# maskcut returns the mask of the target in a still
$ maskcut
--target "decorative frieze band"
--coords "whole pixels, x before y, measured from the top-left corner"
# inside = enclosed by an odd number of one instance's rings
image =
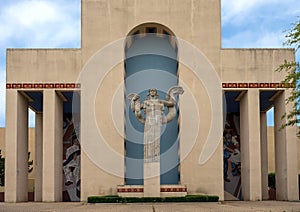
[[[144,192],[144,189],[142,188],[118,188],[117,191],[119,193],[125,193],[140,192]],[[177,187],[171,187],[173,188],[168,187],[166,188],[161,188],[160,191],[163,192],[187,192],[187,188]]]
[[[6,85],[6,89],[63,89],[67,88],[70,89],[77,89],[81,88],[81,84],[79,83],[7,83]]]
[[[225,88],[293,88],[296,86],[292,83],[222,83],[222,87]]]
[[[118,188],[117,191],[119,193],[124,193],[139,192],[144,192],[144,189],[142,188]]]
[[[81,84],[79,83],[7,83],[6,85],[6,89],[65,89],[65,88],[69,89],[73,89],[77,88],[77,89],[81,88]],[[294,84],[290,83],[222,83],[222,88],[294,88],[295,86]]]
[[[175,188],[171,188],[167,187],[169,188],[161,188],[161,192],[187,192],[187,188],[185,187],[186,188],[178,187],[180,188],[173,187]]]

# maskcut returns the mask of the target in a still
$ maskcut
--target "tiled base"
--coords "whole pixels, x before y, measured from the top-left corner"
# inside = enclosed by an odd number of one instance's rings
[[[142,185],[121,185],[117,187],[117,192],[119,196],[124,197],[144,197],[144,186]],[[171,197],[186,196],[187,194],[187,190],[186,186],[182,185],[161,185],[160,192],[160,197]]]
[[[117,194],[122,197],[144,197],[144,190],[143,185],[139,186],[140,185],[119,185],[117,188]]]

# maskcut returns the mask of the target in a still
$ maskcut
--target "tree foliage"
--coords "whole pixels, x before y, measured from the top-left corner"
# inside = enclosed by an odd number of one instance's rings
[[[295,61],[289,61],[285,60],[284,63],[279,66],[279,67],[275,70],[280,72],[283,71],[287,72],[286,76],[283,80],[282,83],[290,83],[293,85],[291,89],[291,94],[287,97],[286,102],[288,104],[292,104],[293,106],[292,110],[285,114],[284,114],[283,118],[287,118],[287,122],[281,127],[283,128],[287,126],[292,126],[296,125],[300,123],[300,119],[299,117],[300,113],[300,109],[298,105],[300,98],[300,82],[299,84],[300,76],[300,66],[299,62]],[[300,18],[295,24],[294,22],[292,29],[289,30],[286,35],[286,41],[283,45],[290,47],[295,48],[296,52],[299,50],[300,46]],[[300,130],[298,130],[298,137],[300,137]]]

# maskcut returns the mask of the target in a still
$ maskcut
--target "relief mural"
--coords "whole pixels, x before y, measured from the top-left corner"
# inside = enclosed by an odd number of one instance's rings
[[[224,169],[224,187],[226,193],[227,191],[227,196],[231,196],[230,200],[231,199],[241,200],[242,196],[241,191],[241,163],[240,140],[240,118],[239,114],[228,113],[227,116],[224,130],[223,135],[223,144],[224,152],[223,156],[224,164],[223,171]]]
[[[72,114],[64,113],[63,134],[63,174],[64,178],[63,199],[65,201],[80,201],[80,157],[81,153],[80,148],[80,124],[79,115],[75,114],[76,115]]]

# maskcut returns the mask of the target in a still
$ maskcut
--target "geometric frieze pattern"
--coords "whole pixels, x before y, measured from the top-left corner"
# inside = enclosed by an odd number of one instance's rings
[[[81,84],[79,83],[7,83],[6,85],[6,89],[63,89],[67,88],[72,89],[78,88],[77,89],[81,88]]]
[[[74,88],[78,89],[82,88],[80,83],[7,83],[6,85],[6,89],[76,89]],[[229,83],[222,83],[222,88],[293,88],[296,86],[292,83],[249,83],[241,82],[243,83],[234,82],[236,83],[233,82]]]
[[[162,192],[187,192],[187,188],[177,187],[173,187],[169,188],[171,187],[163,188],[163,187],[159,190]],[[119,193],[127,193],[140,192],[144,192],[144,188],[118,188],[117,191]]]
[[[222,88],[293,88],[296,86],[292,83],[244,83],[240,83],[236,82],[238,83],[222,83]]]

